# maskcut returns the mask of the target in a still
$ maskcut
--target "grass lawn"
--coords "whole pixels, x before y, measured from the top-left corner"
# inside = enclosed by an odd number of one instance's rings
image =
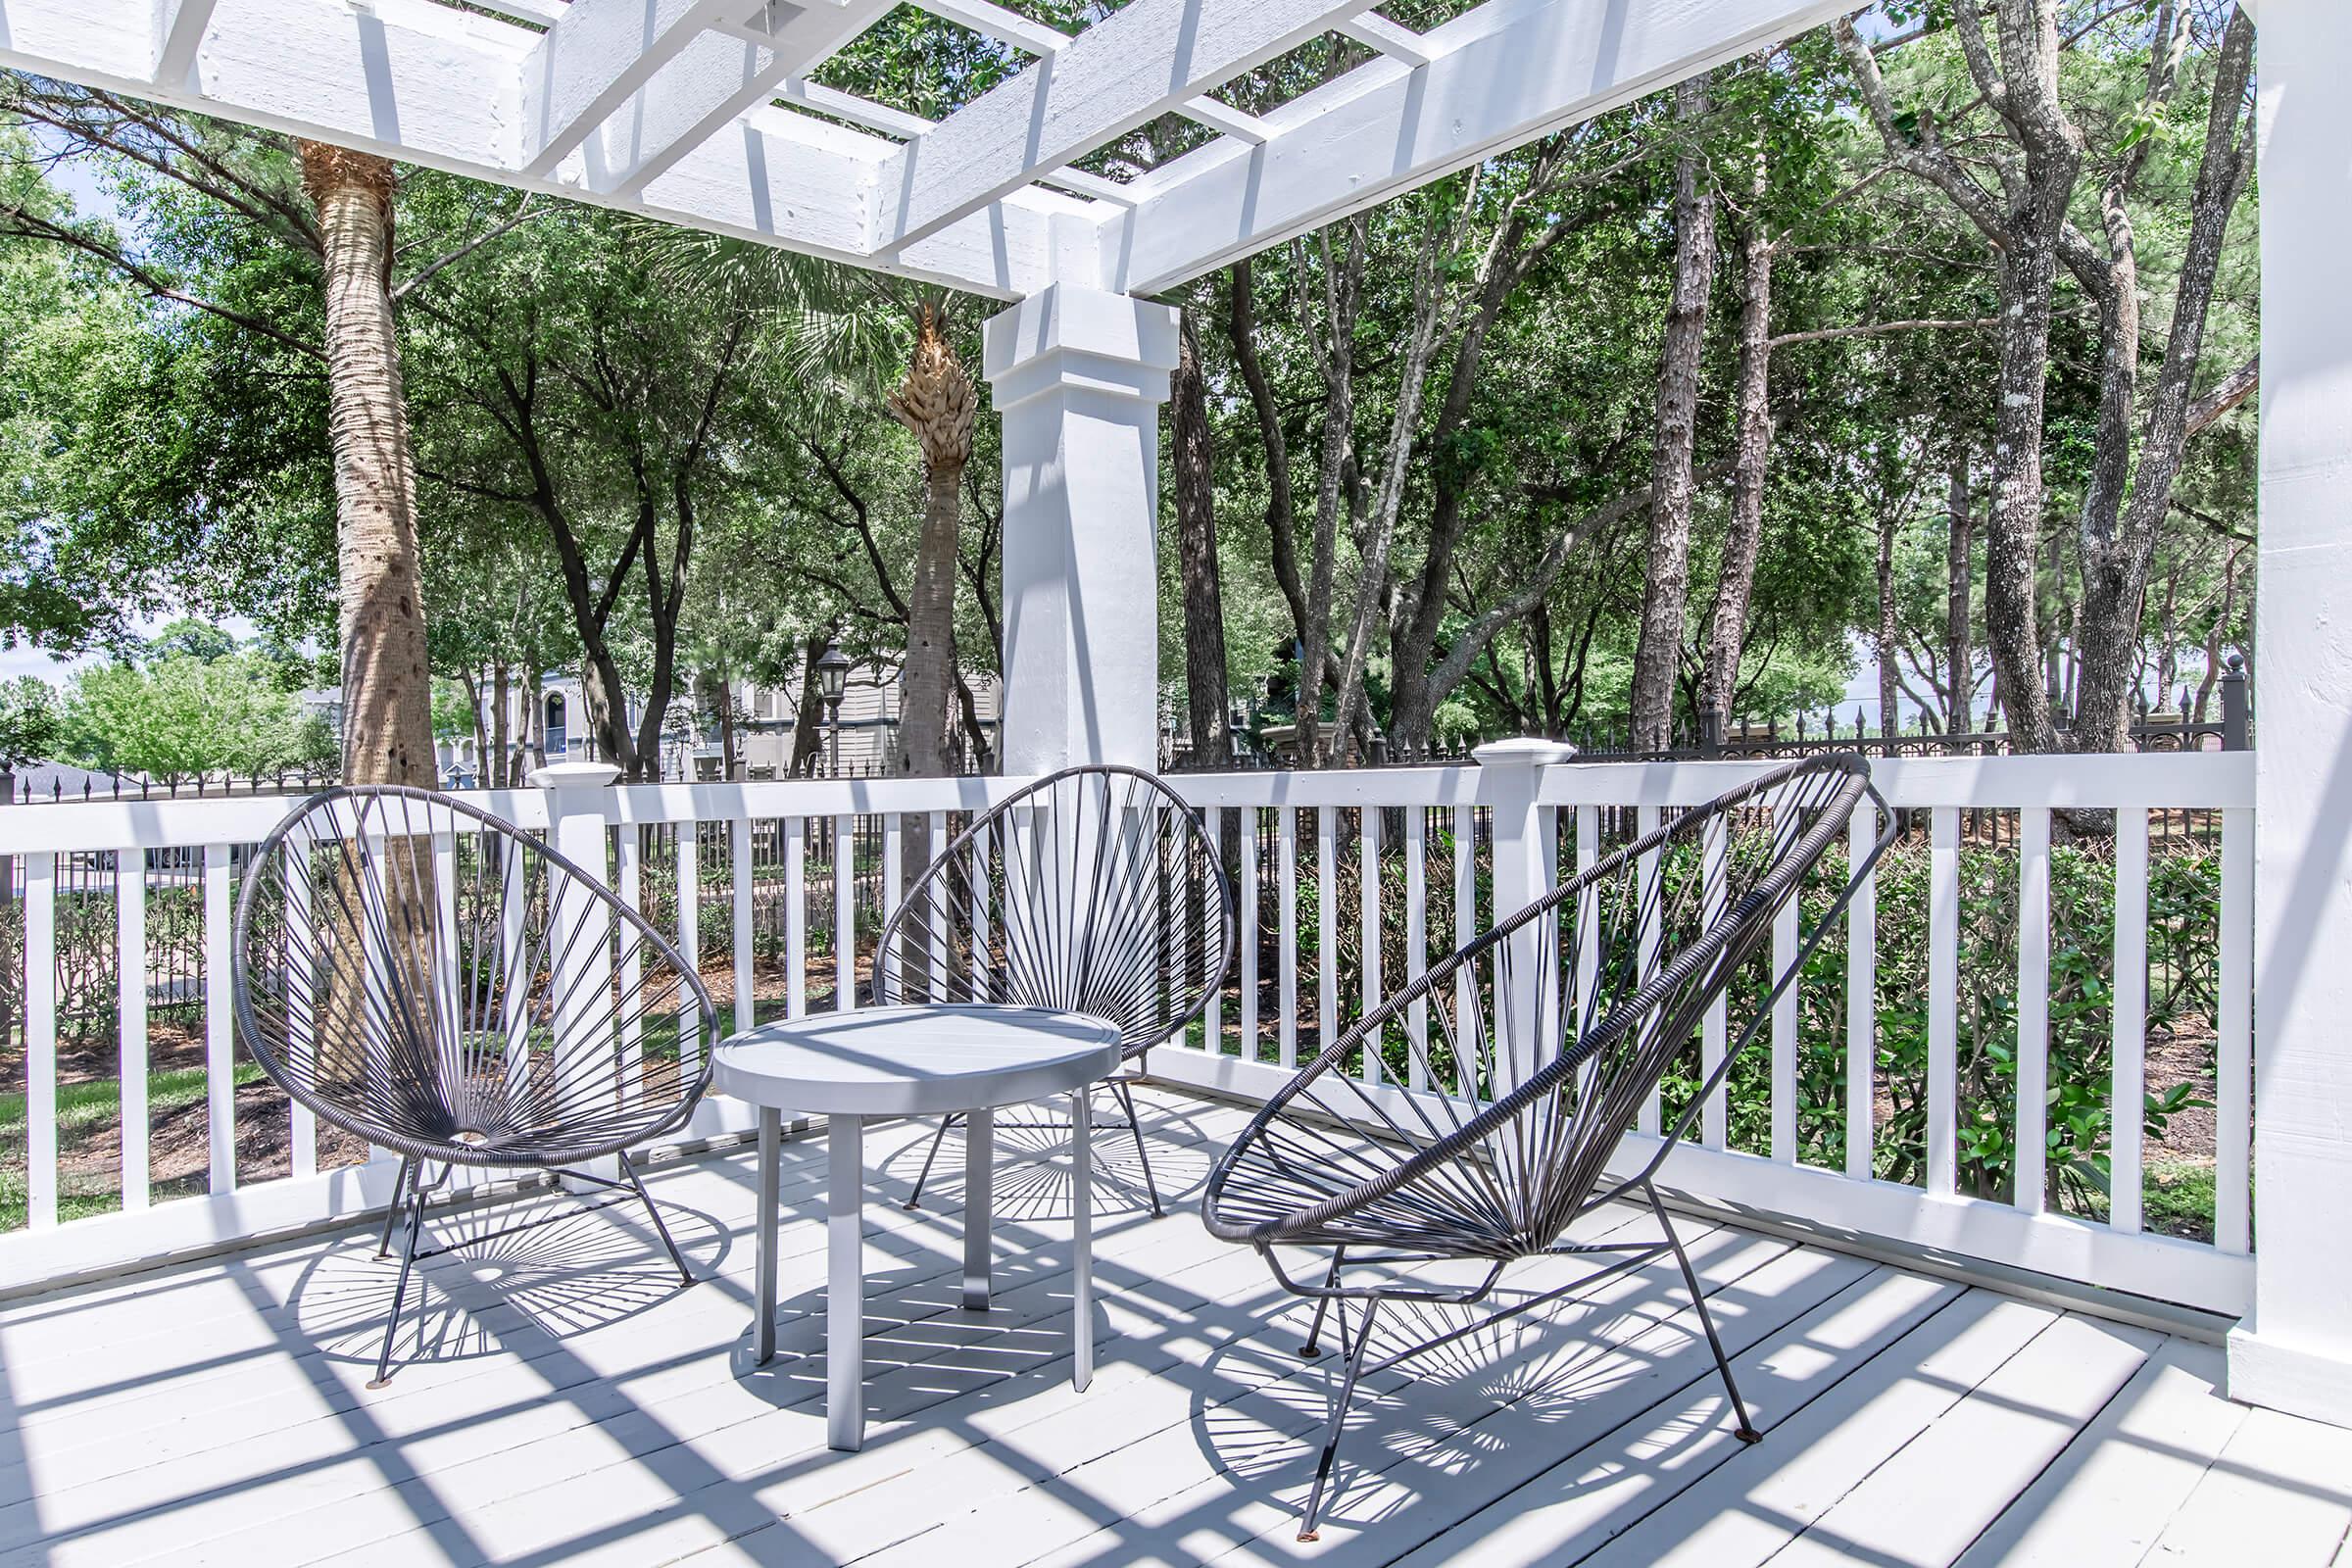
[[[56,1095],[61,1164],[70,1163],[75,1151],[112,1139],[121,1113],[119,1079],[100,1079],[60,1086]],[[26,1157],[26,1095],[13,1092],[0,1098],[0,1231],[22,1228],[27,1223]],[[205,1067],[151,1071],[149,1079],[150,1116],[159,1116],[205,1100],[207,1071]],[[110,1171],[107,1190],[95,1191],[62,1171],[57,1214],[62,1221],[119,1209],[121,1198]],[[191,1187],[186,1180],[155,1183],[155,1197],[182,1196],[204,1190],[201,1177]],[[259,1064],[241,1060],[232,1069],[238,1087],[264,1080]]]

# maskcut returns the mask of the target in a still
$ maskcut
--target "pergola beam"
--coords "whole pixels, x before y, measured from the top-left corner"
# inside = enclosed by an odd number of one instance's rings
[[[1369,64],[1262,117],[1273,132],[1261,146],[1213,143],[1154,172],[1151,192],[1133,211],[1108,220],[1102,251],[1114,262],[1109,286],[1147,296],[1568,124],[1588,119],[1689,75],[1813,26],[1851,7],[1848,0],[1492,0],[1415,39],[1428,64],[1409,68],[1400,56]]]
[[[1367,10],[1365,0],[1136,0],[1052,55],[950,116],[934,131],[900,148],[883,172],[873,245],[876,255],[889,255],[1055,169],[1324,31],[1334,19]]]
[[[1049,191],[1019,191],[879,262],[868,254],[868,210],[879,168],[894,149],[884,140],[762,105],[665,161],[666,167],[626,193],[592,183],[583,150],[538,175],[524,172],[522,67],[538,36],[506,23],[425,0],[375,0],[365,10],[334,0],[218,0],[186,73],[159,77],[156,0],[0,0],[0,64],[512,186],[620,208],[1005,300],[1036,293],[1060,275],[1093,276],[1098,207]]]

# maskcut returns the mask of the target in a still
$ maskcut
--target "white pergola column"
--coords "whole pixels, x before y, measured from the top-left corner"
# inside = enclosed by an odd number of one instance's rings
[[[2230,1394],[2247,1401],[2352,1426],[2352,297],[2345,284],[2352,245],[2352,8],[2339,0],[2263,0],[2259,22],[2263,370],[2258,565],[2259,729],[2256,829],[2256,1310],[2230,1340]]]
[[[1003,425],[1004,680],[1001,756],[1007,775],[1042,773],[1077,763],[1113,762],[1148,768],[1155,766],[1158,677],[1156,510],[1158,412],[1177,362],[1178,318],[1174,308],[1058,282],[986,322],[983,365]]]

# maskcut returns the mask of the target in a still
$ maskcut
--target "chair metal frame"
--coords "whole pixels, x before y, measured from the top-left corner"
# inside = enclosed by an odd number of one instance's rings
[[[1200,1206],[1211,1234],[1258,1250],[1283,1290],[1317,1303],[1300,1356],[1318,1358],[1326,1319],[1337,1313],[1343,1366],[1298,1539],[1313,1542],[1348,1409],[1359,1380],[1672,1254],[1724,1383],[1742,1443],[1759,1442],[1692,1265],[1654,1183],[1656,1176],[1895,838],[1898,822],[1857,754],[1837,752],[1773,768],[1634,840],[1464,946],[1333,1042],[1269,1099],[1212,1170]],[[1370,1108],[1361,1126],[1313,1087],[1436,1000],[1441,1029],[1459,975],[1490,964],[1497,1015],[1509,1014],[1518,965],[1540,963],[1537,1014],[1514,1033],[1549,1053],[1516,1085],[1507,1083],[1500,1040],[1469,1076],[1496,1092],[1458,1098],[1442,1090],[1385,1089],[1401,1099],[1393,1113],[1344,1070],[1336,1080]],[[1649,1156],[1632,1174],[1613,1180],[1602,1170],[1667,1069],[1743,965],[1762,953],[1774,918],[1866,801],[1876,809],[1878,832],[1847,881],[1747,1015]],[[1774,809],[1774,849],[1753,886],[1706,914],[1697,936],[1673,953],[1664,951],[1664,855],[1741,809]],[[1472,1308],[1487,1302],[1512,1263],[1538,1255],[1607,1259],[1571,1282],[1474,1316],[1465,1324],[1368,1360],[1378,1314],[1392,1302]],[[1605,920],[1604,889],[1637,880],[1634,930],[1594,967],[1588,993],[1566,1007],[1561,919]],[[1661,1232],[1654,1242],[1562,1241],[1571,1221],[1622,1198],[1640,1198]],[[1458,1166],[1498,1214],[1515,1221],[1470,1227],[1446,1212],[1444,1183]],[[1460,1261],[1488,1265],[1465,1285],[1412,1284],[1415,1266]],[[1319,1277],[1286,1268],[1277,1247],[1331,1250]],[[1291,1168],[1298,1183],[1290,1197],[1255,1195],[1235,1184]],[[1282,1137],[1330,1151],[1321,1172],[1270,1151]],[[1560,1143],[1526,1131],[1529,1120],[1569,1117]],[[1381,1268],[1380,1284],[1344,1284],[1345,1271]],[[1434,1085],[1428,1043],[1406,1038]],[[1408,1188],[1425,1201],[1398,1203],[1372,1217]],[[1333,1123],[1352,1137],[1355,1152],[1328,1130]],[[1494,1037],[1513,1032],[1499,1016]]]
[[[955,952],[965,963],[947,966],[940,985],[926,973],[913,976],[928,1000],[1049,1006],[1107,1016],[1122,1032],[1122,1062],[1134,1064],[1101,1081],[1119,1105],[1119,1119],[1093,1124],[1131,1131],[1153,1215],[1163,1212],[1130,1085],[1146,1073],[1149,1052],[1184,1028],[1223,985],[1233,962],[1238,914],[1218,846],[1210,840],[1195,808],[1151,772],[1114,763],[1071,766],[1037,780],[976,817],[931,859],[880,932],[874,960],[874,994],[885,1004],[908,997],[910,971],[922,969],[932,952]],[[1000,830],[1041,802],[1055,803],[1070,787],[1100,782],[1093,821],[1068,825],[1082,832],[1066,867],[1054,858],[1052,883],[1059,925],[1005,918],[1015,894],[1008,881],[1001,894],[993,872],[976,888],[968,868],[981,857],[1003,853]],[[1155,858],[1160,874],[1146,887],[1147,866],[1130,850],[1133,841],[1109,830],[1113,806],[1163,809],[1179,825],[1173,847],[1178,861],[1172,872]],[[1199,982],[1152,968],[1169,953],[1166,926],[1145,926],[1150,913],[1137,900],[1174,888],[1183,906],[1179,919],[1199,913],[1201,927],[1176,947],[1180,961],[1207,956],[1214,926],[1214,968],[1202,963]],[[964,1119],[959,1113],[942,1118],[906,1206],[917,1207],[948,1131]],[[1115,938],[1148,936],[1154,945],[1152,955],[1117,950]],[[999,1128],[1063,1129],[1066,1123],[1052,1121],[997,1122]],[[984,929],[988,941],[975,947],[972,934]]]
[[[710,1082],[716,1016],[701,978],[662,935],[595,877],[520,827],[447,794],[402,786],[341,786],[305,798],[254,852],[239,897],[232,940],[233,1006],[238,1033],[270,1079],[320,1119],[402,1155],[375,1254],[388,1257],[396,1225],[402,1225],[401,1265],[370,1389],[383,1388],[416,1263],[462,1246],[556,1222],[566,1212],[503,1227],[447,1247],[420,1247],[428,1199],[452,1183],[457,1169],[556,1171],[564,1182],[613,1193],[585,1209],[640,1200],[685,1286],[695,1278],[626,1151],[684,1126]],[[680,1060],[697,1062],[667,1093],[648,1093],[641,1065],[613,1045],[649,1017],[647,974],[659,969],[673,976]],[[456,914],[458,887],[438,890],[439,854],[429,874],[416,847],[473,833],[499,871],[485,899],[486,853],[474,856],[472,926]],[[612,963],[603,999],[558,990],[581,941],[606,943]],[[303,909],[301,934],[287,921],[257,941],[257,928],[291,906]],[[610,1157],[618,1178],[579,1168]],[[301,904],[290,902],[293,867],[301,867]],[[310,904],[323,890],[331,901],[324,918]],[[517,1070],[537,1053],[545,1065]]]

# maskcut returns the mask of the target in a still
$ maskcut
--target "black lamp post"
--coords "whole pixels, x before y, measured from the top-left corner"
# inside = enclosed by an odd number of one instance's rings
[[[830,643],[815,664],[820,695],[827,708],[829,732],[829,772],[837,777],[839,773],[839,708],[844,696],[851,662],[835,644]]]

